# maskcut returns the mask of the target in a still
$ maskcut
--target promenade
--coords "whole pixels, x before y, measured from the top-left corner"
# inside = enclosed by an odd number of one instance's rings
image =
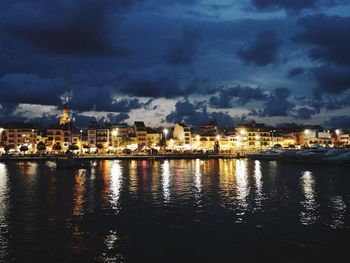
[[[122,155],[112,154],[88,154],[84,155],[78,155],[74,157],[86,160],[150,160],[183,159],[229,159],[244,158],[248,156],[244,154],[168,154],[146,155],[142,154],[136,155],[130,154],[132,155],[128,155],[120,154]],[[50,154],[46,155],[33,154],[21,155],[8,155],[4,154],[0,156],[0,161],[32,161],[41,160],[45,161],[49,160],[53,160],[63,156],[64,155],[54,155]]]

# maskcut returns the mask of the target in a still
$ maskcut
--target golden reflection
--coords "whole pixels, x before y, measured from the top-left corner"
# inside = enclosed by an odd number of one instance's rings
[[[111,186],[110,184],[111,192],[111,201],[112,207],[116,209],[117,210],[119,210],[119,205],[120,207],[119,201],[121,192],[122,184],[122,167],[121,169],[120,161],[114,161],[111,168]]]
[[[75,178],[74,198],[73,201],[73,215],[77,216],[78,215],[82,215],[83,213],[83,205],[85,201],[84,198],[85,187],[85,183],[86,175],[85,170],[80,170],[76,173]]]
[[[263,198],[262,183],[262,172],[261,163],[259,160],[255,160],[254,172],[254,176],[256,189],[256,195],[255,200],[258,207],[261,207]]]
[[[158,199],[159,191],[160,193],[160,162],[157,161],[152,163],[151,183],[151,190],[152,194],[155,199]]]
[[[129,168],[129,181],[130,179],[129,188],[129,192],[132,193],[136,194],[136,193],[138,189],[138,178],[137,167],[137,162],[134,160],[133,159],[130,163]]]
[[[316,208],[315,191],[315,182],[313,174],[309,171],[305,171],[302,176],[300,180],[301,180],[301,186],[303,194],[304,194],[305,200],[301,202],[302,208],[303,206],[303,210],[300,214],[300,222],[305,225],[309,225],[315,223],[316,223],[317,219],[316,212],[317,206]]]
[[[195,182],[196,194],[196,198],[200,198],[201,194],[202,186],[201,178],[202,174],[201,173],[201,161],[200,159],[196,159],[195,162]]]
[[[248,205],[247,201],[247,197],[249,193],[249,191],[247,179],[248,175],[247,170],[247,161],[245,160],[237,160],[236,163],[236,191],[238,203],[241,209],[246,209]]]
[[[162,173],[162,186],[164,201],[167,202],[170,200],[170,165],[168,160],[165,160],[163,164],[161,165]]]
[[[219,159],[219,175],[220,175],[219,179],[219,184],[220,192],[219,190],[220,197],[226,205],[230,205],[228,207],[235,204],[236,197],[235,194],[236,180],[235,173],[236,169],[235,164],[236,160],[221,159],[220,161]]]
[[[107,204],[109,203],[110,181],[110,168],[109,166],[110,162],[106,160],[100,163],[100,167],[102,178],[103,184],[103,188],[101,192],[102,198],[102,199],[106,205]]]
[[[219,160],[219,164],[220,182],[220,188],[223,189],[231,189],[233,188],[235,184],[234,180],[235,168],[234,162],[233,160],[221,159],[223,160]]]
[[[28,175],[30,177],[26,177],[25,179],[27,183],[34,183],[36,180],[38,167],[38,163],[34,162],[20,162],[19,165],[19,170],[20,174],[24,175]]]
[[[8,183],[8,179],[7,168],[5,164],[1,163],[0,164],[0,225],[2,225],[3,220],[4,222],[6,212],[7,210],[7,203],[6,201],[7,197]]]

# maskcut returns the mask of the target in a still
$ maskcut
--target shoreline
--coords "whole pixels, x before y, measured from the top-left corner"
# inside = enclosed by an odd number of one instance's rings
[[[92,160],[90,161],[99,160],[167,160],[190,159],[234,159],[247,158],[247,155],[225,154],[191,154],[173,155],[167,154],[169,155],[83,155],[77,156],[74,158],[85,160]],[[9,155],[0,155],[0,161],[4,162],[11,161],[52,161],[63,156],[56,155],[58,156],[37,156],[15,155],[17,156]]]
[[[326,165],[350,165],[350,160],[326,160],[315,158],[284,158],[273,156],[264,156],[248,155],[226,154],[191,154],[173,155],[169,154],[167,155],[86,155],[76,156],[75,158],[83,160],[95,161],[106,160],[146,160],[151,161],[174,160],[192,160],[197,159],[208,160],[212,159],[216,160],[221,159],[246,159],[264,161],[276,161],[289,163],[296,164],[303,164]],[[9,155],[2,155],[0,158],[0,162],[10,162],[33,161],[53,161],[62,156],[45,156],[15,155],[17,156]]]

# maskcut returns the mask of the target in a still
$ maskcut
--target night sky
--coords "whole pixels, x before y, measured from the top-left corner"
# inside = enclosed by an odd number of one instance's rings
[[[223,127],[239,122],[253,120],[274,124],[290,122],[320,124],[330,127],[350,127],[350,0],[342,0],[150,0],[0,0],[0,120],[40,122],[46,124],[55,123],[70,89],[72,94],[71,108],[75,111],[76,124],[83,126],[93,119],[132,123],[137,120],[143,120],[149,126],[168,125],[182,121],[191,125],[199,125],[215,118]]]

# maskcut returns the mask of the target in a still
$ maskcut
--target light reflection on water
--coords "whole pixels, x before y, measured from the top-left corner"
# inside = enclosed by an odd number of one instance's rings
[[[237,160],[236,165],[236,190],[238,203],[238,207],[242,210],[246,210],[248,206],[247,197],[249,193],[248,181],[247,164],[247,160]]]
[[[8,206],[8,181],[7,168],[5,164],[1,163],[0,164],[0,261],[4,261],[5,254],[7,249],[7,240],[5,236],[8,232],[8,227],[6,221],[6,217]]]
[[[262,188],[263,185],[262,178],[261,162],[257,160],[255,160],[254,165],[254,175],[256,192],[255,195],[256,195],[255,200],[258,209],[262,208],[262,201],[264,200],[264,196]]]
[[[195,194],[197,202],[199,203],[201,198],[201,192],[202,188],[201,175],[202,177],[201,170],[201,162],[203,162],[199,159],[196,159],[195,162],[195,177],[194,175],[195,183],[195,190],[196,188]]]
[[[335,229],[342,228],[344,227],[344,219],[347,207],[341,196],[332,196],[330,199],[330,206],[332,210],[332,217],[330,226]]]
[[[169,202],[170,200],[170,162],[167,160],[165,160],[161,167],[162,171],[162,187],[163,195],[165,203]]]
[[[120,161],[115,161],[112,163],[111,172],[111,187],[110,185],[111,191],[111,195],[110,200],[113,208],[117,211],[120,209],[119,202],[120,195],[122,184],[122,169],[120,163]]]
[[[350,194],[349,181],[345,170],[336,167],[324,169],[319,167],[297,167],[283,163],[245,160],[195,160],[134,161],[103,161],[90,170],[73,170],[57,171],[46,168],[43,164],[31,162],[0,164],[0,252],[8,258],[17,257],[18,263],[26,258],[33,262],[38,261],[34,251],[41,249],[48,259],[54,254],[62,263],[66,257],[74,259],[94,259],[98,262],[125,261],[136,250],[153,245],[162,250],[169,240],[180,231],[181,239],[173,243],[171,249],[183,243],[187,247],[199,245],[198,249],[215,240],[220,247],[230,244],[236,235],[243,235],[235,240],[232,248],[258,227],[262,229],[270,227],[266,235],[276,240],[264,241],[264,232],[260,232],[261,245],[267,242],[267,248],[278,244],[286,237],[277,233],[285,228],[287,232],[301,231],[297,233],[305,239],[310,233],[304,232],[306,227],[312,229],[316,226],[331,231],[349,229],[350,223],[347,214],[347,198]],[[220,233],[220,238],[214,234],[206,236],[210,232]],[[326,238],[314,233],[316,239]],[[275,223],[281,227],[274,232]],[[332,185],[326,178],[331,178]],[[248,236],[247,240],[254,240]]]
[[[303,209],[300,214],[300,219],[301,223],[307,225],[311,224],[316,223],[317,219],[317,210],[318,206],[316,202],[315,195],[315,180],[313,174],[309,171],[305,171],[302,176],[301,179],[301,185],[302,191],[305,197],[305,200],[301,202]]]

